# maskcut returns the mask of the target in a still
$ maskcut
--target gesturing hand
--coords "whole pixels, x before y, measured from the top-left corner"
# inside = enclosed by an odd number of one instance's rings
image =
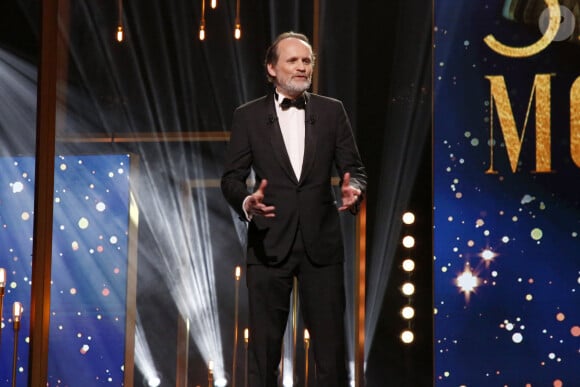
[[[249,216],[261,216],[270,218],[275,216],[275,206],[268,206],[263,203],[264,195],[264,191],[267,185],[267,180],[263,179],[260,184],[259,188],[252,194],[248,198],[245,202],[245,210]]]
[[[349,209],[357,203],[358,199],[361,194],[361,190],[355,187],[350,185],[350,173],[346,172],[344,175],[342,184],[341,188],[342,206],[338,208],[341,212]]]

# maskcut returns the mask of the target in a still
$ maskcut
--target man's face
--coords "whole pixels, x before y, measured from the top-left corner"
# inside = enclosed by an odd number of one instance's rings
[[[288,38],[279,42],[278,47],[278,59],[277,63],[267,65],[268,72],[274,79],[274,84],[281,93],[293,98],[298,96],[308,89],[311,84],[313,66],[312,59],[312,49],[307,43],[299,39],[293,38]]]

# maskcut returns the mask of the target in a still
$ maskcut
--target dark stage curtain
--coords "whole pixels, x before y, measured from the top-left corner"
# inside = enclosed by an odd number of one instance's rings
[[[368,386],[432,386],[432,319],[431,176],[431,37],[432,21],[431,0],[398,1],[371,1],[359,6],[357,114],[358,138],[371,180],[368,195],[368,246],[366,376]],[[417,293],[411,298],[417,314],[410,326],[415,334],[415,342],[410,345],[403,345],[398,336],[408,325],[400,315],[400,309],[406,302],[400,291],[400,285],[409,277],[401,271],[402,257],[413,256],[418,266],[411,279],[415,284]],[[401,248],[402,231],[408,231],[416,237],[417,245],[410,253]],[[411,230],[403,230],[401,216],[406,211],[413,211],[418,219]]]

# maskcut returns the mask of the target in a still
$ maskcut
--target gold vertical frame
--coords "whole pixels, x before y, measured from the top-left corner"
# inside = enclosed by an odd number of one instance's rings
[[[54,174],[56,119],[56,99],[58,64],[58,23],[59,13],[58,0],[44,0],[41,4],[40,63],[38,74],[36,151],[35,170],[34,221],[32,257],[32,274],[30,316],[29,386],[47,386],[48,350],[52,253],[53,205],[54,195]]]
[[[139,209],[134,194],[138,189],[137,185],[140,162],[140,160],[136,155],[130,154],[130,179],[129,202],[127,266],[126,293],[125,337],[124,386],[134,386],[135,346],[135,339],[137,312],[136,298],[137,292],[138,245]]]

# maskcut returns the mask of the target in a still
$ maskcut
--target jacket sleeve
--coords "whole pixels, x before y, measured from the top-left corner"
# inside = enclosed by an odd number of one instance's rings
[[[342,183],[342,178],[346,172],[350,172],[350,184],[355,187],[361,190],[362,194],[360,195],[357,203],[353,207],[351,212],[357,213],[360,203],[364,198],[367,186],[367,177],[366,170],[362,162],[354,137],[351,125],[345,110],[343,104],[339,103],[337,109],[337,131],[335,151],[335,160],[336,168]]]
[[[253,159],[248,134],[248,124],[241,109],[237,109],[234,113],[230,139],[226,152],[224,170],[221,179],[221,190],[226,200],[235,211],[239,214],[241,219],[246,220],[246,216],[242,207],[242,203],[249,193],[246,181],[251,171],[251,167]]]

